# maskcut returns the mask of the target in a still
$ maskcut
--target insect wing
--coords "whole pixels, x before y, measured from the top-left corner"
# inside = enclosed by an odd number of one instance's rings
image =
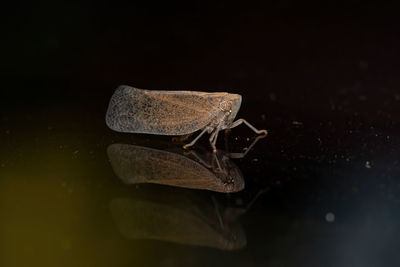
[[[160,91],[144,90],[126,86],[120,86],[115,92],[110,101],[106,117],[106,123],[111,129],[122,132],[141,133],[167,135],[185,135],[196,131],[204,127],[212,121],[218,111],[219,104],[227,93],[210,93],[186,91]]]

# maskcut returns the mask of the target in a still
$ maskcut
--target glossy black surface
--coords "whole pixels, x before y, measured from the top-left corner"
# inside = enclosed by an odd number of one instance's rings
[[[43,2],[36,4],[21,1],[10,7],[10,12],[2,11],[4,32],[0,46],[4,52],[0,65],[2,84],[0,92],[0,266],[351,266],[399,266],[400,211],[400,115],[399,36],[396,6],[381,3],[333,2],[323,3],[280,1],[244,6],[237,4],[205,4],[196,7],[170,4],[104,3],[82,4]],[[178,143],[169,137],[115,133],[106,127],[104,117],[111,94],[120,83],[150,89],[177,89],[239,93],[244,98],[238,116],[269,132],[244,158],[228,160],[238,169],[244,180],[244,190],[233,194],[146,183],[125,184],[114,172],[106,149],[113,144],[123,144],[183,154]],[[218,139],[218,148],[232,152],[243,152],[256,136],[243,125]],[[210,149],[204,137],[194,149],[201,154]],[[148,174],[148,167],[140,163],[135,171]],[[152,175],[159,173],[153,165]]]

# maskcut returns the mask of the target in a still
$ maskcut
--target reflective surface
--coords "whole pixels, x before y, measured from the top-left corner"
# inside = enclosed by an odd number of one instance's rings
[[[290,1],[257,2],[253,7],[230,3],[226,5],[206,5],[193,8],[168,4],[159,6],[133,3],[101,2],[95,5],[44,2],[40,5],[18,0],[13,12],[3,11],[4,38],[0,45],[5,52],[0,64],[2,83],[0,96],[0,266],[350,266],[400,266],[400,92],[399,59],[398,8],[388,5],[364,5],[351,1],[342,8],[331,1],[316,11],[304,1],[301,7]],[[252,131],[243,126],[236,127],[226,136],[221,132],[216,146],[222,150],[214,158],[205,135],[190,153],[182,151],[181,144],[170,137],[115,133],[105,126],[105,114],[112,92],[121,84],[153,89],[180,89],[214,92],[221,91],[242,94],[243,102],[237,116],[247,119],[259,129],[267,129],[270,135],[259,140],[245,156],[241,157],[256,138]]]
[[[331,155],[324,143],[337,139],[325,139],[321,145],[317,140],[315,146],[327,152],[318,154],[306,149],[318,133],[297,125],[291,125],[292,134],[309,141],[296,145],[289,140],[279,145],[283,151],[277,151],[276,140],[280,139],[276,134],[261,140],[241,159],[229,158],[222,151],[217,155],[223,172],[216,174],[220,170],[213,158],[205,139],[197,148],[197,157],[190,153],[183,154],[180,145],[165,137],[153,137],[138,135],[119,135],[108,130],[101,119],[68,119],[69,115],[57,122],[51,119],[63,117],[54,111],[38,124],[32,125],[31,116],[40,117],[36,114],[19,114],[14,117],[26,123],[24,127],[9,125],[1,134],[1,232],[2,260],[5,266],[19,266],[34,263],[63,266],[80,263],[101,266],[114,264],[118,266],[129,265],[171,266],[214,264],[241,266],[253,261],[263,264],[301,265],[333,263],[346,266],[362,266],[370,262],[372,266],[382,266],[381,261],[397,262],[397,246],[399,234],[399,188],[397,178],[399,173],[397,159],[391,152],[395,144],[396,136],[374,147],[388,153],[367,152],[356,144],[365,133],[360,131],[354,137],[341,140],[340,150],[351,149],[346,157]],[[242,128],[225,137],[228,146],[237,151],[251,144],[255,137]],[[287,130],[276,127],[276,131],[283,133]],[[87,125],[93,130],[86,133]],[[224,137],[219,146],[224,147]]]

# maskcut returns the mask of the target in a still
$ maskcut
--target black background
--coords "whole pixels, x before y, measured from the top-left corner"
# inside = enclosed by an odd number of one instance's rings
[[[396,6],[389,3],[354,1],[324,1],[320,3],[309,1],[257,1],[247,4],[231,2],[193,4],[126,1],[83,3],[75,3],[67,1],[17,1],[13,5],[2,10],[2,49],[1,72],[3,83],[2,98],[6,106],[69,106],[73,103],[92,103],[107,98],[120,83],[145,88],[177,88],[210,91],[219,90],[242,93],[245,97],[263,102],[271,100],[268,95],[272,92],[282,105],[301,110],[310,109],[317,105],[330,110],[328,97],[348,89],[349,93],[363,99],[370,97],[369,110],[383,109],[374,98],[388,94],[393,95],[398,85],[397,75],[399,39]]]

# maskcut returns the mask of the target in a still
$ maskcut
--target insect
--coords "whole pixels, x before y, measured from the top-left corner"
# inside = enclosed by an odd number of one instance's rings
[[[256,133],[259,134],[267,135],[267,130],[259,130],[243,119],[234,120],[241,104],[241,95],[237,94],[232,94],[224,92],[210,93],[194,91],[164,91],[140,89],[124,85],[120,85],[116,90],[111,98],[106,115],[106,124],[113,130],[121,132],[153,134],[160,135],[187,135],[195,132],[201,130],[198,136],[193,139],[189,144],[183,145],[185,149],[193,146],[202,135],[206,132],[210,134],[209,141],[214,153],[216,153],[216,145],[218,134],[221,130],[231,129],[243,123]]]

